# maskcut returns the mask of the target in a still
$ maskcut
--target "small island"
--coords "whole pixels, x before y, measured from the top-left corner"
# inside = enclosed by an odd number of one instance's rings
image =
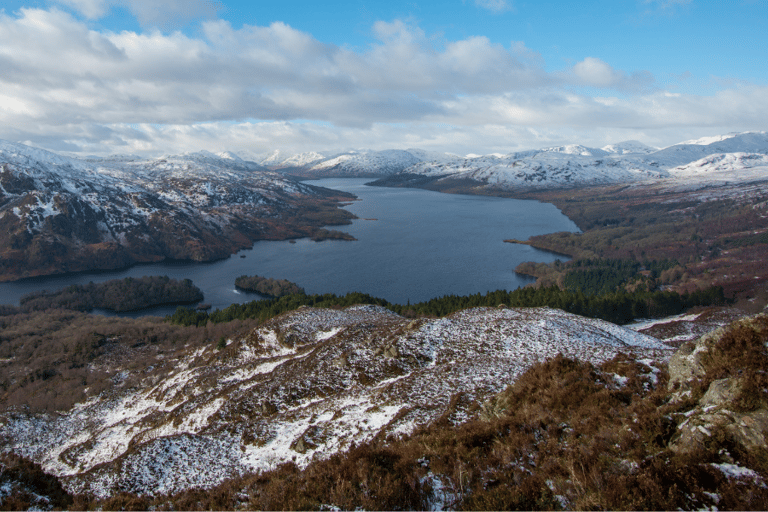
[[[238,277],[235,281],[235,285],[237,289],[250,292],[254,292],[274,298],[294,294],[302,294],[306,292],[296,284],[284,279],[279,279],[268,278],[256,275],[252,276],[243,276]]]
[[[125,278],[96,283],[91,282],[85,285],[72,285],[55,292],[42,291],[23,296],[20,300],[20,308],[24,311],[40,311],[50,309],[66,309],[87,312],[97,309],[103,309],[119,312],[134,311],[158,306],[192,304],[204,299],[203,293],[189,279],[177,280],[164,276],[145,276],[141,278]]]
[[[347,233],[336,230],[330,230],[323,228],[318,228],[311,237],[312,240],[317,242],[325,240],[335,240],[358,241],[353,236]]]

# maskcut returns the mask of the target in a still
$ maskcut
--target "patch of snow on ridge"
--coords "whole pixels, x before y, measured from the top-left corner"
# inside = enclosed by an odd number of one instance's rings
[[[709,145],[717,142],[721,142],[727,139],[736,137],[740,133],[737,132],[723,135],[708,136],[702,137],[698,139],[694,139],[681,142],[675,145]]]
[[[611,144],[603,147],[602,150],[608,153],[621,154],[651,154],[659,149],[644,144],[635,140],[631,140],[615,144]]]
[[[587,319],[550,308],[478,308],[461,311],[440,319],[406,319],[378,306],[360,305],[341,310],[301,308],[272,319],[241,339],[235,339],[223,353],[206,346],[180,359],[165,380],[111,397],[97,397],[57,416],[9,414],[0,417],[0,436],[10,440],[7,448],[43,464],[45,469],[65,478],[68,490],[106,496],[118,489],[138,493],[175,492],[190,486],[209,487],[235,475],[272,468],[292,460],[301,467],[380,434],[406,434],[445,415],[454,424],[471,419],[471,406],[497,394],[534,363],[561,354],[596,364],[627,351],[649,360],[668,357],[670,348],[654,339],[603,321]],[[457,403],[451,399],[459,391],[464,398]]]
[[[585,147],[581,145],[572,144],[570,145],[560,146],[543,149],[542,152],[562,153],[564,154],[584,156],[594,156],[598,157],[608,155],[607,151],[601,149]]]
[[[719,172],[729,172],[757,167],[763,167],[763,172],[768,165],[768,154],[735,152],[733,153],[716,153],[684,165],[678,166],[669,171],[675,176],[682,176],[687,177],[698,174],[707,174]]]

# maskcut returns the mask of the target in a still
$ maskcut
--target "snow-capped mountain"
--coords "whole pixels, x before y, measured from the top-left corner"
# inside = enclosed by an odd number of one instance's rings
[[[607,145],[600,149],[608,153],[619,154],[648,154],[656,151],[660,148],[655,148],[644,144],[638,141],[631,140],[615,144]]]
[[[318,153],[305,153],[288,157],[278,151],[259,161],[263,165],[276,170],[286,170],[291,174],[309,178],[332,177],[380,177],[379,185],[431,186],[439,189],[459,180],[468,180],[479,186],[513,189],[550,188],[656,181],[676,177],[671,169],[686,165],[711,155],[739,153],[752,154],[768,154],[768,135],[764,132],[746,132],[687,141],[662,149],[654,148],[637,141],[631,140],[596,148],[573,144],[501,154],[459,156],[415,149],[375,151],[369,150],[351,151],[329,156]]]
[[[154,494],[178,491],[190,487],[209,487],[235,475],[265,470],[293,460],[299,467],[378,436],[408,433],[441,417],[457,425],[469,419],[473,409],[504,388],[534,363],[559,354],[598,364],[622,352],[648,358],[666,358],[672,350],[658,340],[603,321],[588,319],[547,308],[482,308],[460,311],[445,318],[409,320],[377,306],[355,306],[342,310],[304,308],[279,316],[243,336],[231,339],[222,351],[208,346],[184,353],[175,360],[159,354],[140,385],[99,396],[53,416],[12,413],[0,415],[0,437],[9,441],[5,448],[38,462],[47,471],[61,477],[70,491],[107,496],[119,491]]]
[[[714,183],[722,182],[722,176],[715,178],[712,173],[692,172],[685,173],[685,169],[699,169],[703,166],[721,172],[731,172],[730,181],[768,179],[763,156],[768,154],[768,132],[747,132],[680,143],[660,150],[655,150],[636,141],[628,141],[599,149],[573,145],[518,152],[502,156],[494,155],[480,156],[447,162],[422,161],[397,174],[380,180],[376,184],[395,186],[429,186],[433,188],[449,188],[458,181],[473,183],[480,188],[522,189],[567,188],[575,186],[675,181],[684,175],[694,180],[698,186],[706,185],[708,179],[715,179]]]
[[[304,184],[228,153],[220,155],[204,152],[145,160],[132,157],[121,157],[78,160],[19,144],[0,140],[0,280],[72,271],[119,268],[136,262],[161,260],[167,258],[204,261],[224,257],[258,239],[274,237],[277,230],[284,236],[310,235],[311,229],[299,218],[302,207],[310,204],[335,209],[328,199],[345,195]]]
[[[282,169],[307,166],[326,158],[323,154],[315,152],[311,152],[296,154],[286,154],[279,150],[276,150],[266,156],[258,160],[260,164],[268,168],[277,170]]]
[[[352,151],[326,156],[319,153],[304,153],[280,160],[271,157],[261,161],[262,164],[276,170],[285,169],[289,170],[291,174],[311,178],[334,177],[377,177],[389,175],[402,171],[417,163],[425,161],[441,162],[456,160],[456,156],[416,149],[390,150],[376,151],[370,150]]]

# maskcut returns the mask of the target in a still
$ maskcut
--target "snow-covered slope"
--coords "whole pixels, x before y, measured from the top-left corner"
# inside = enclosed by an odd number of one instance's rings
[[[655,160],[668,167],[685,165],[710,155],[731,153],[768,154],[768,132],[746,132],[743,133],[704,138],[692,141],[687,141],[659,150],[651,155]]]
[[[481,308],[461,311],[442,319],[408,320],[376,306],[355,306],[342,310],[303,308],[272,320],[241,339],[230,340],[226,349],[202,348],[175,361],[162,361],[168,370],[162,379],[146,379],[142,386],[111,396],[102,396],[60,414],[34,416],[12,412],[0,417],[0,437],[7,440],[6,448],[41,463],[46,470],[62,477],[71,492],[93,492],[103,497],[118,490],[142,493],[174,492],[191,486],[208,487],[230,476],[270,468],[291,460],[300,466],[379,435],[407,433],[442,416],[457,424],[469,419],[471,409],[501,390],[533,363],[559,354],[597,363],[622,352],[645,357],[667,357],[670,348],[655,339],[603,321],[587,319],[552,309]]]
[[[500,157],[496,156],[484,156],[466,159],[452,163],[442,163],[426,162],[412,166],[402,172],[405,180],[417,175],[435,178],[439,181],[458,180],[471,180],[480,184],[505,188],[546,188],[657,180],[667,177],[668,173],[655,164],[646,162],[637,157],[614,157],[600,150],[572,146],[564,148],[553,148],[537,151],[518,153]],[[593,152],[602,155],[593,157]]]
[[[644,144],[638,141],[631,140],[615,144],[608,145],[601,148],[604,152],[616,154],[648,154],[659,150],[658,149]]]
[[[390,175],[401,171],[417,163],[424,161],[442,162],[456,160],[456,156],[416,149],[407,150],[359,151],[351,151],[330,156],[325,156],[318,153],[304,153],[280,160],[276,158],[265,159],[261,163],[272,169],[290,169],[290,173],[311,178],[332,177],[373,177]]]
[[[721,183],[723,176],[715,176],[715,172],[730,172],[729,182],[768,179],[764,171],[763,155],[768,154],[768,132],[749,132],[680,143],[658,151],[635,141],[628,141],[598,149],[575,145],[569,145],[514,153],[502,156],[486,155],[446,162],[424,161],[411,166],[400,173],[380,180],[380,185],[405,185],[449,187],[458,181],[473,183],[477,186],[508,189],[561,188],[590,185],[663,182],[667,180],[678,181],[683,175],[699,186]],[[709,172],[691,171],[708,167]]]
[[[82,270],[117,268],[141,261],[155,261],[165,258],[207,260],[224,257],[260,238],[271,236],[272,225],[281,218],[284,222],[283,231],[292,232],[288,218],[297,218],[302,205],[322,200],[333,195],[330,191],[304,184],[228,153],[220,155],[204,152],[146,160],[129,157],[77,160],[19,144],[0,140],[0,279]]]

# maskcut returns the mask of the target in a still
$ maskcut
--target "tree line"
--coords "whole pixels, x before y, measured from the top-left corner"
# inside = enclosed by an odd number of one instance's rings
[[[265,321],[284,312],[291,311],[303,306],[337,308],[360,304],[372,304],[381,306],[406,317],[423,316],[441,317],[463,309],[475,307],[495,307],[501,305],[512,307],[550,307],[587,317],[602,319],[618,324],[626,324],[637,318],[651,318],[675,315],[695,306],[719,305],[727,302],[722,287],[714,287],[689,293],[680,294],[672,291],[652,291],[640,290],[633,292],[620,291],[588,296],[582,292],[551,286],[536,288],[528,287],[510,291],[501,290],[464,296],[448,295],[415,304],[396,304],[363,293],[355,292],[339,296],[332,294],[295,294],[273,299],[254,301],[244,304],[234,304],[224,309],[208,313],[181,307],[165,319],[174,324],[204,326],[209,322],[218,323],[234,320],[255,319]]]

